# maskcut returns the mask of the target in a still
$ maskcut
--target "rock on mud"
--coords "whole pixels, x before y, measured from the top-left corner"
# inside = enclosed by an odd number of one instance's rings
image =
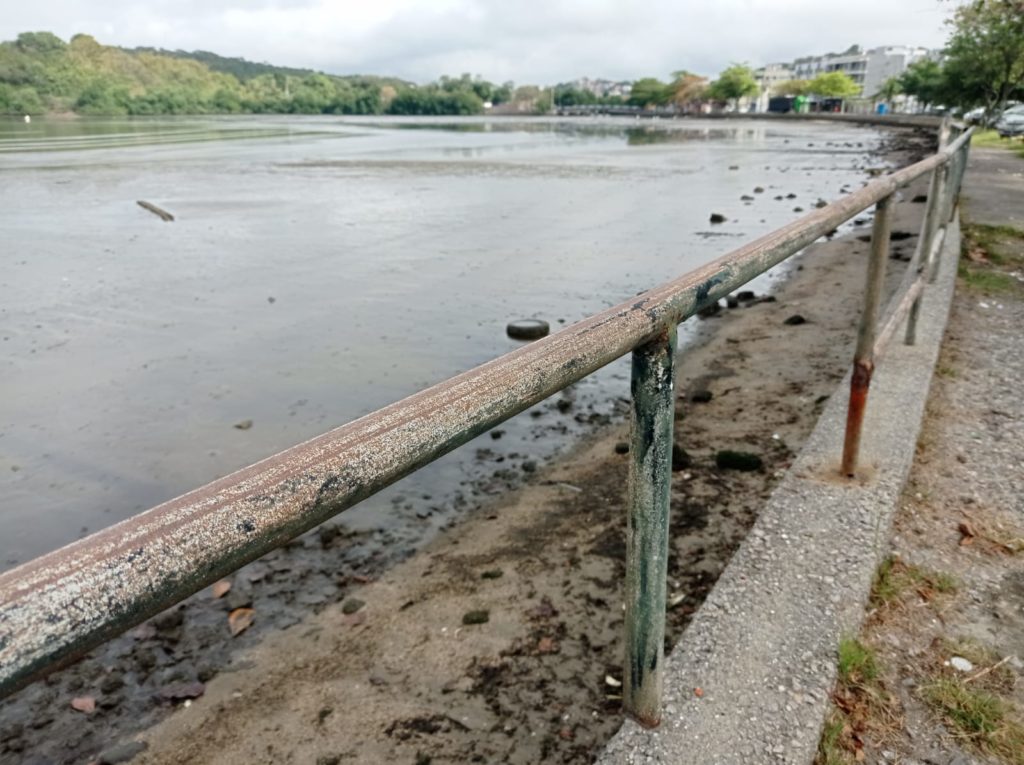
[[[506,328],[507,334],[510,338],[524,340],[535,340],[544,337],[550,333],[550,327],[547,321],[536,319],[523,319],[509,322]]]

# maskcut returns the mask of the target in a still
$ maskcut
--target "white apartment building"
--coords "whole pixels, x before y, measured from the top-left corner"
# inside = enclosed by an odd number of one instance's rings
[[[897,46],[875,48],[867,52],[868,60],[863,84],[862,94],[867,97],[872,97],[878,94],[885,82],[892,77],[897,77],[905,71],[909,65],[929,55],[928,49],[919,47]]]
[[[767,112],[769,99],[774,95],[774,90],[777,85],[795,78],[795,73],[790,64],[772,63],[755,70],[754,74],[760,88],[759,94],[756,100],[756,112]]]
[[[912,63],[928,55],[928,50],[924,48],[904,46],[885,46],[862,51],[859,46],[853,46],[843,53],[803,57],[794,61],[792,67],[796,79],[812,79],[820,74],[839,71],[846,74],[861,87],[861,96],[867,98],[875,96],[889,78],[898,76]]]

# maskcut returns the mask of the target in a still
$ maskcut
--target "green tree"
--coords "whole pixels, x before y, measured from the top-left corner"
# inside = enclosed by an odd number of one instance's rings
[[[744,64],[734,63],[722,72],[717,79],[708,86],[707,94],[712,100],[734,104],[738,99],[748,96],[755,96],[759,91],[759,87],[752,69]]]
[[[850,76],[843,72],[836,71],[820,74],[809,82],[808,91],[824,98],[845,99],[860,95],[861,88]]]
[[[946,102],[966,108],[983,105],[989,118],[994,118],[1002,112],[1011,98],[1024,98],[1024,0],[975,0],[956,9],[950,22],[953,31],[944,51],[946,58],[942,73],[944,86],[941,93]]]
[[[930,59],[920,59],[909,66],[898,78],[899,88],[907,95],[912,96],[926,106],[942,101],[948,87],[943,68],[937,61]]]
[[[898,77],[890,77],[882,84],[878,92],[873,96],[877,99],[889,103],[891,103],[896,96],[902,93],[902,88]]]
[[[669,101],[672,95],[671,87],[655,78],[643,78],[633,83],[629,99],[630,105],[639,106],[645,108],[664,105]]]
[[[43,54],[63,52],[67,46],[65,42],[55,35],[49,32],[44,31],[42,32],[25,32],[18,35],[16,42],[17,47],[26,52],[31,52]]]
[[[778,96],[792,96],[805,95],[810,92],[809,86],[811,81],[804,79],[793,79],[780,82],[772,87],[772,94]]]

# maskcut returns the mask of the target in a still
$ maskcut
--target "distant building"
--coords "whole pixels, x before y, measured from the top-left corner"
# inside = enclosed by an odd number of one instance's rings
[[[809,56],[796,59],[791,66],[796,79],[812,79],[820,74],[835,72],[844,72],[861,88],[860,96],[864,98],[871,98],[878,94],[885,82],[892,77],[897,77],[912,63],[929,55],[929,51],[925,48],[905,46],[883,46],[864,51],[858,46],[853,46],[841,54],[832,53],[819,56]]]
[[[868,58],[862,92],[865,97],[873,97],[879,93],[886,81],[893,77],[898,77],[912,64],[930,55],[929,50],[921,47],[893,46],[875,48],[867,52]]]
[[[625,99],[629,97],[632,87],[632,83],[628,81],[613,81],[602,79],[593,79],[585,77],[571,82],[570,85],[579,90],[587,91],[600,98],[605,97],[618,96]]]
[[[757,80],[760,89],[756,102],[756,111],[761,112],[767,111],[770,98],[775,94],[775,90],[778,85],[795,78],[794,70],[789,64],[776,63],[768,64],[754,71],[754,75]]]

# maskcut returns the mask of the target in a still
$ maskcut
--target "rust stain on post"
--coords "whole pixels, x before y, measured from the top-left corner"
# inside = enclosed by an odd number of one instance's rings
[[[856,472],[862,429],[864,413],[874,365],[871,361],[857,360],[854,365],[851,381],[851,386],[841,471],[844,476],[852,478]]]
[[[877,203],[873,229],[863,312],[861,317],[851,379],[851,389],[841,469],[843,475],[853,477],[857,468],[864,412],[874,364],[874,350],[881,296],[884,286],[886,265],[889,255],[889,243],[891,228],[892,196],[887,196]]]

